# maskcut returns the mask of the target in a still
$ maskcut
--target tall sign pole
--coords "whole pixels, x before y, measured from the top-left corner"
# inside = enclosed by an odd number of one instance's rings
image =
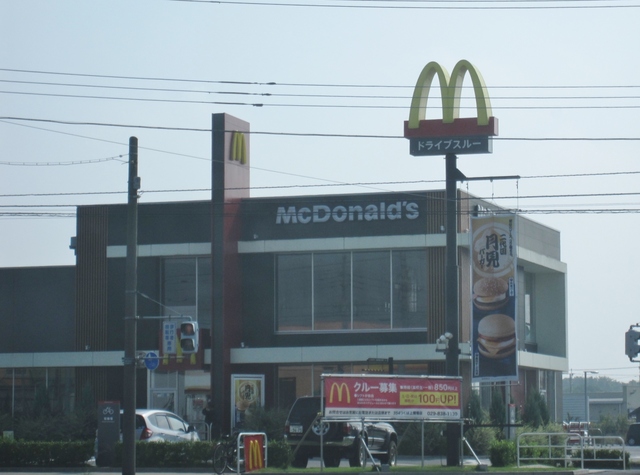
[[[130,137],[129,146],[129,170],[128,193],[127,222],[127,247],[125,285],[125,335],[123,401],[123,448],[122,475],[134,475],[136,471],[135,422],[136,396],[136,368],[137,312],[137,234],[138,214],[137,205],[140,180],[137,175],[138,169],[138,142],[136,137]]]
[[[436,62],[430,62],[423,69],[418,79],[412,99],[409,120],[405,122],[405,137],[410,140],[410,154],[414,156],[426,156],[445,155],[446,181],[446,213],[445,326],[446,332],[451,334],[445,354],[446,376],[460,376],[459,347],[460,332],[458,248],[457,244],[458,216],[457,182],[465,176],[457,169],[457,154],[470,154],[491,153],[492,149],[491,137],[497,135],[497,119],[491,116],[489,99],[484,82],[476,68],[466,60],[461,60],[455,66],[451,75]],[[476,98],[477,118],[459,118],[459,112],[462,84],[466,73],[471,77]],[[461,462],[461,432],[458,424],[447,424],[447,466],[459,466]],[[442,120],[426,120],[426,109],[430,88],[435,76],[438,77],[441,92],[443,116]]]
[[[457,171],[457,156],[452,153],[448,153],[445,158],[446,178],[446,246],[445,297],[445,328],[452,336],[449,340],[445,355],[446,359],[446,376],[460,376],[459,353],[459,274],[457,236],[458,222]],[[457,424],[447,424],[446,428],[447,448],[447,466],[458,466],[460,462],[460,430]]]
[[[450,153],[445,156],[446,166],[446,237],[445,306],[445,328],[452,336],[448,341],[446,356],[446,376],[460,376],[459,359],[459,274],[457,241],[458,213],[457,180],[458,171],[456,166],[457,155]]]

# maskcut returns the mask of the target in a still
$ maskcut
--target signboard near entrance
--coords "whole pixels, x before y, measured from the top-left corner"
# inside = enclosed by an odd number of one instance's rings
[[[102,401],[98,403],[97,418],[98,425],[97,440],[96,466],[107,466],[111,465],[113,461],[115,444],[120,440],[120,401]]]
[[[325,418],[360,418],[422,420],[456,420],[461,418],[461,378],[429,376],[403,376],[323,375],[324,382]]]

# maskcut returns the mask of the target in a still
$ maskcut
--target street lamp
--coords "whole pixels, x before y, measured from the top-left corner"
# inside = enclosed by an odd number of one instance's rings
[[[587,391],[587,375],[590,374],[598,374],[598,371],[584,371],[584,393],[585,415],[585,419],[588,424],[590,419],[589,414],[588,396]]]

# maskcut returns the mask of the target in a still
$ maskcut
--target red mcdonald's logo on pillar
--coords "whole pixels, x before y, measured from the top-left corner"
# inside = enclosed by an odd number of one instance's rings
[[[245,457],[245,464],[246,472],[261,469],[265,467],[264,452],[264,439],[263,435],[248,435],[244,437]]]

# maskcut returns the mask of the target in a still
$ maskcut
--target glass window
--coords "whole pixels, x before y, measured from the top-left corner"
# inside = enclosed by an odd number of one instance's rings
[[[390,251],[380,252],[362,252],[353,254],[353,273],[354,329],[389,329],[391,325],[391,296]]]
[[[196,258],[171,258],[164,261],[164,304],[168,307],[182,315],[196,317],[197,304],[196,279]]]
[[[155,418],[155,425],[160,428],[168,429],[170,428],[169,423],[166,416],[164,415],[156,415]]]
[[[277,279],[276,301],[277,311],[277,331],[303,331],[312,329],[312,299],[311,258],[310,254],[277,255],[276,267]]]
[[[169,415],[167,418],[171,429],[177,431],[181,431],[186,432],[186,428],[183,422],[180,420],[176,418]]]
[[[351,264],[350,253],[320,253],[314,255],[313,268],[313,289],[314,319],[314,330],[342,330],[351,328]]]
[[[535,274],[527,272],[523,272],[525,281],[524,298],[524,309],[525,331],[525,343],[536,343],[535,320],[535,316],[533,304],[534,300],[535,284]]]
[[[377,330],[427,328],[427,250],[387,251],[346,252],[302,254],[286,254],[276,256],[276,331],[312,331]]]
[[[190,258],[169,258],[164,260],[163,293],[164,305],[172,310],[165,309],[165,315],[175,316],[176,312],[185,316],[190,316],[197,320],[202,328],[210,328],[212,303],[211,257],[192,257]]]
[[[411,250],[409,251],[393,251],[392,255],[393,261],[393,328],[426,328],[427,324],[427,255],[425,250]]]
[[[202,257],[197,259],[197,279],[198,283],[197,290],[197,319],[199,322],[201,328],[210,328],[211,324],[212,306],[212,261],[210,257]]]

